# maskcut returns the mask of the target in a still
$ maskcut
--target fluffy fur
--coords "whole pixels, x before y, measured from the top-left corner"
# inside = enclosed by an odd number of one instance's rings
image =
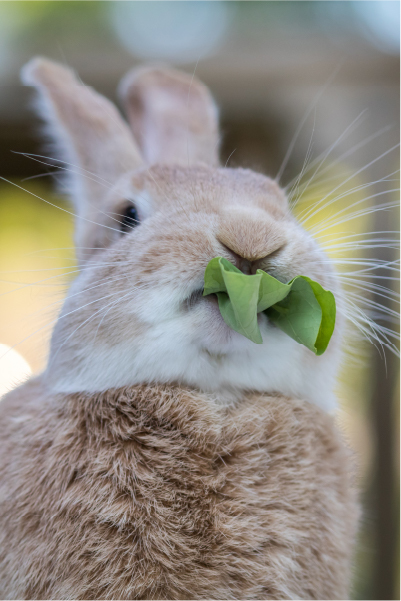
[[[174,386],[142,386],[92,395],[50,396],[39,379],[9,394],[2,407],[1,436],[3,443],[1,479],[0,597],[8,599],[347,599],[356,512],[349,468],[349,458],[330,417],[311,404],[278,396],[249,394],[233,407],[220,407],[213,396]]]
[[[121,88],[134,136],[111,103],[80,83],[68,69],[38,58],[24,68],[24,81],[38,87],[42,114],[68,164],[69,188],[76,210],[78,255],[82,271],[71,287],[53,333],[47,368],[42,375],[9,394],[0,406],[1,482],[0,594],[5,598],[105,598],[147,599],[200,598],[223,599],[342,598],[346,597],[357,511],[349,457],[327,411],[335,405],[333,393],[342,332],[340,318],[326,354],[319,358],[270,324],[265,314],[259,316],[264,345],[256,345],[225,326],[213,296],[201,297],[205,267],[213,257],[222,255],[248,273],[262,268],[285,282],[299,274],[310,276],[342,298],[335,273],[323,252],[292,216],[285,196],[273,180],[246,170],[216,167],[218,141],[216,108],[207,90],[197,81],[173,71],[143,69],[127,76]],[[128,205],[135,205],[140,224],[124,234],[120,222]]]

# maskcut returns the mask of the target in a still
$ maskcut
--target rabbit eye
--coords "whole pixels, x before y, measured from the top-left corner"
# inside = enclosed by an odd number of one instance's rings
[[[126,233],[132,230],[135,226],[139,225],[139,218],[138,213],[134,205],[130,204],[125,209],[122,214],[122,218],[120,228],[122,233]]]

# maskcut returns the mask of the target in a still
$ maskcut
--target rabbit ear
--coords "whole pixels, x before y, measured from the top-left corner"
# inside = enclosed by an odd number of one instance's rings
[[[144,158],[148,163],[182,163],[186,165],[201,162],[211,165],[218,165],[218,117],[217,108],[209,91],[202,83],[187,74],[170,69],[158,68],[139,68],[130,72],[123,78],[119,89],[135,138],[139,144]]]
[[[111,102],[80,82],[71,70],[51,61],[41,58],[34,58],[22,69],[21,77],[24,84],[36,87],[39,93],[38,111],[46,124],[50,139],[54,142],[59,157],[67,163],[68,186],[77,214],[77,245],[88,246],[95,243],[93,239],[93,227],[90,227],[90,221],[99,221],[97,213],[102,207],[103,201],[111,187],[122,174],[139,166],[142,160],[129,128]],[[90,231],[92,240],[87,240]]]

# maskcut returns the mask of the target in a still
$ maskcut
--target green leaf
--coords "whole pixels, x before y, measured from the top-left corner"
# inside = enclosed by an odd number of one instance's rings
[[[336,305],[333,293],[324,289],[321,285],[307,277],[303,276],[309,283],[322,310],[322,318],[317,338],[315,344],[316,354],[320,355],[324,353],[328,345],[334,330],[336,317]]]
[[[220,256],[210,260],[205,272],[204,296],[214,293],[217,295],[220,312],[225,322],[233,329],[259,345],[263,342],[257,321],[257,313],[265,311],[269,320],[297,342],[304,345],[316,354],[321,355],[326,349],[334,330],[336,311],[334,295],[306,276],[298,276],[286,285],[260,269],[253,275],[245,275],[230,262]]]
[[[257,322],[257,312],[261,275],[246,276],[231,263],[222,257],[210,260],[205,273],[205,283],[203,295],[217,293],[219,308],[223,318],[230,327],[259,345],[263,342]],[[244,286],[244,277],[247,278]]]
[[[274,324],[299,343],[304,345],[314,352],[316,352],[315,345],[318,335],[322,318],[322,310],[309,283],[302,276],[294,279],[291,284],[289,294],[279,303],[273,306],[266,311],[269,318]]]

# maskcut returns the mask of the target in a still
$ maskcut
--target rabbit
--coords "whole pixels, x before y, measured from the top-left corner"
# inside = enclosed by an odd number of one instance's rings
[[[219,166],[218,110],[208,89],[194,77],[167,67],[140,67],[125,75],[119,88],[127,123],[111,102],[80,82],[70,69],[43,58],[34,58],[22,69],[22,82],[38,89],[38,111],[45,123],[46,134],[66,166],[65,180],[75,213],[75,241],[80,273],[72,284],[53,332],[46,370],[7,394],[0,404],[1,481],[0,540],[0,597],[9,599],[345,599],[349,594],[353,547],[359,516],[353,458],[332,416],[336,401],[333,394],[344,326],[339,316],[327,353],[318,357],[274,327],[263,313],[258,317],[263,343],[259,346],[227,327],[220,314],[215,295],[202,297],[204,269],[212,257],[223,256],[247,274],[261,268],[284,282],[300,274],[310,276],[342,299],[334,268],[314,240],[293,217],[285,194],[274,180],[250,170]]]

